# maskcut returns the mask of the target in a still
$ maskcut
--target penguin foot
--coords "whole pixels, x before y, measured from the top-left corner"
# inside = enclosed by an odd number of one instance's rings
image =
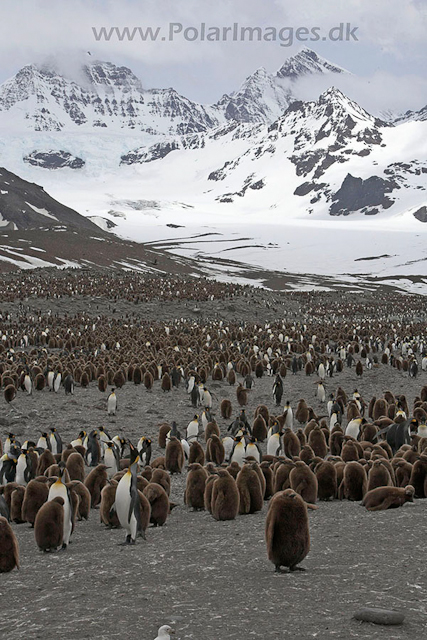
[[[63,543],[61,548],[57,551],[65,551],[67,548],[67,544],[65,543]]]
[[[289,573],[284,569],[282,569],[280,565],[276,565],[275,570],[276,573],[284,574],[285,573]]]

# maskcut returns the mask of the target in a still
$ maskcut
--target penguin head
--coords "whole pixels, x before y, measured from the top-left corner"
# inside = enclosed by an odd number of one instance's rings
[[[65,463],[62,460],[58,465],[58,474],[59,472],[58,482],[63,482],[61,483],[65,484],[64,479],[64,474],[66,467]]]
[[[56,428],[52,427],[51,429],[50,427],[50,431],[53,433],[57,432],[56,431]]]
[[[114,443],[111,441],[107,441],[109,442],[105,442],[105,444],[108,448],[113,449],[114,447]]]
[[[79,432],[79,438],[84,439],[86,436],[87,435],[85,431],[83,430]]]
[[[130,441],[129,440],[130,454],[130,467],[138,463],[140,458],[139,459],[139,455],[138,451]]]

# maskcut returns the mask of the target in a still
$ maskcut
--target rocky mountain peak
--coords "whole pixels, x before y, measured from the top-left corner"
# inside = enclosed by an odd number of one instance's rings
[[[278,78],[287,79],[294,81],[305,75],[312,74],[338,73],[341,74],[349,72],[342,68],[329,62],[329,61],[323,58],[310,48],[305,47],[294,56],[288,58],[276,74]]]

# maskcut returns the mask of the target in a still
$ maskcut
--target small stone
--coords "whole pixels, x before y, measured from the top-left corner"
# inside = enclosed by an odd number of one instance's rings
[[[372,608],[365,607],[355,612],[353,617],[358,620],[384,625],[399,625],[403,623],[405,616],[403,613],[396,611],[384,609]]]

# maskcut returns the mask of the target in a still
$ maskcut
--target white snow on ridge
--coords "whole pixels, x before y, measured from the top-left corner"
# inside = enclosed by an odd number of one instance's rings
[[[24,202],[29,206],[36,212],[44,216],[55,220],[58,221],[57,217],[51,214],[44,208],[39,208],[26,201]]]

